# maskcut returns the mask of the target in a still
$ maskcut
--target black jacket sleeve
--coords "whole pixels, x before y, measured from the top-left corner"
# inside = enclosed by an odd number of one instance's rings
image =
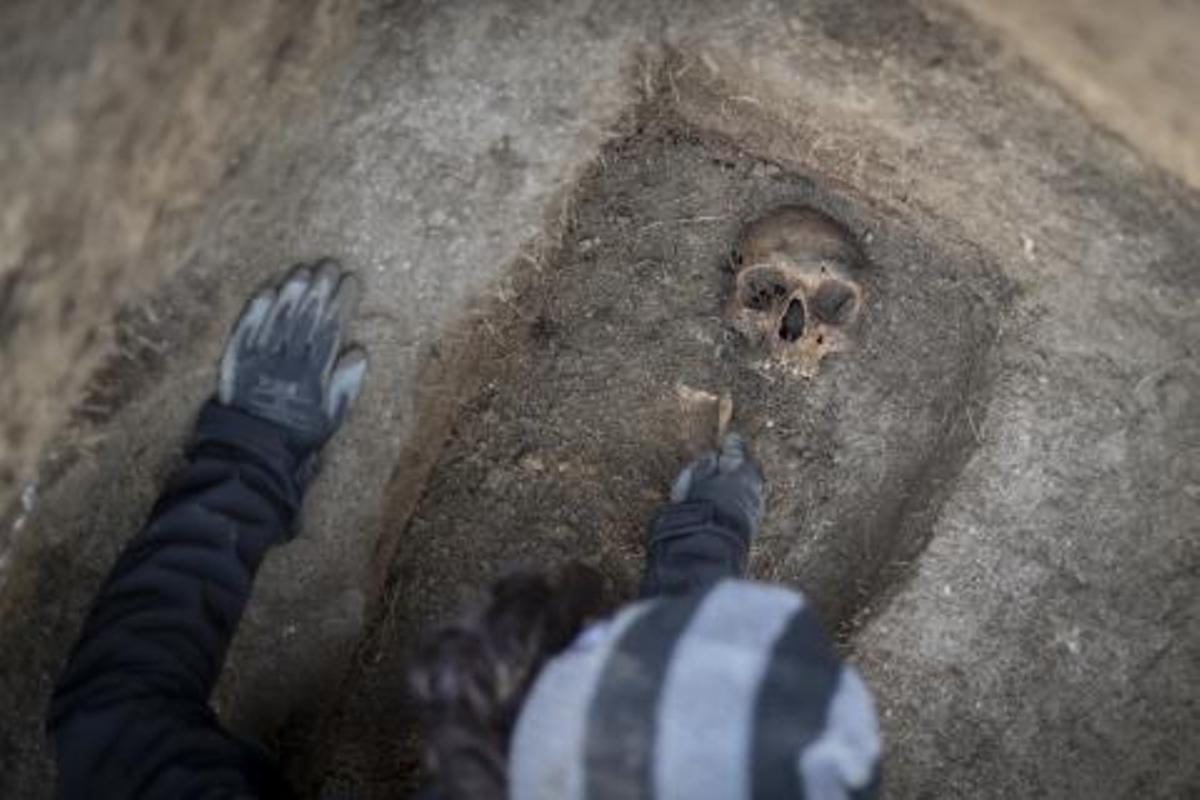
[[[223,731],[208,702],[251,589],[253,578],[268,547],[289,537],[303,492],[303,465],[277,426],[212,402],[203,409],[184,466],[173,477],[144,528],[125,549],[101,589],[55,691],[47,723],[59,771],[59,798],[203,798],[288,796],[268,753]]]
[[[640,588],[640,596],[681,595],[702,590],[725,578],[739,578],[745,575],[751,536],[751,532],[736,520],[724,514],[716,504],[706,499],[664,505],[658,509],[649,526],[645,567]]]

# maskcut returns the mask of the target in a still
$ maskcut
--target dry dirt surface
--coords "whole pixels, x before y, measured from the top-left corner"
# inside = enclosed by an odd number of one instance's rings
[[[114,311],[141,293],[155,288],[185,264],[213,193],[284,110],[311,95],[316,78],[332,56],[350,42],[354,17],[352,5],[341,0],[184,2],[180,0],[13,0],[0,6],[0,183],[6,188],[0,209],[0,361],[5,367],[0,389],[0,558],[8,551],[12,525],[28,502],[36,463],[50,437],[69,420],[94,369],[117,349],[112,326]]]
[[[1110,132],[1129,130],[1061,90],[956,6],[919,0],[864,2],[461,2],[365,2],[348,14],[359,32],[307,92],[206,189],[177,235],[174,266],[110,318],[118,353],[88,373],[84,395],[12,505],[0,559],[0,796],[48,797],[53,773],[38,728],[50,686],[96,586],[169,472],[196,407],[209,395],[223,336],[249,292],[294,262],[332,254],[361,273],[367,288],[355,334],[374,359],[365,390],[310,496],[301,537],[268,557],[214,703],[232,728],[271,743],[306,796],[390,797],[419,781],[418,747],[403,682],[405,658],[424,630],[453,614],[504,568],[584,558],[608,574],[615,597],[628,596],[638,571],[643,524],[676,470],[712,431],[709,397],[731,392],[735,426],[751,435],[770,477],[768,522],[752,556],[754,575],[803,587],[876,692],[885,729],[889,797],[1187,797],[1200,791],[1200,459],[1200,198],[1187,183]],[[739,233],[747,223],[780,204],[813,206],[841,223],[861,252],[861,306],[842,347],[807,378],[782,368],[728,323]]]
[[[1200,53],[1192,42],[1200,26],[1200,4],[1167,0],[1062,0],[1050,4],[1036,0],[956,0],[988,27],[1004,33],[1008,46],[1030,58],[1102,124],[1128,138],[1150,158],[1188,181],[1194,188],[1200,186]]]

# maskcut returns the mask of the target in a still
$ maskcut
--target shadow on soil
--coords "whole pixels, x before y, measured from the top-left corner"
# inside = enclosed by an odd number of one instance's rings
[[[768,515],[753,552],[752,575],[804,588],[836,632],[845,636],[922,550],[945,489],[974,450],[987,401],[989,353],[1009,290],[993,268],[962,248],[923,240],[895,214],[882,212],[849,189],[760,160],[671,116],[656,113],[633,118],[625,136],[608,144],[580,182],[562,217],[559,246],[516,267],[514,286],[447,343],[440,354],[433,402],[446,439],[420,491],[408,470],[395,476],[394,552],[384,547],[383,595],[376,623],[317,751],[333,754],[318,768],[328,789],[350,785],[366,796],[391,796],[413,782],[417,755],[410,715],[405,712],[404,664],[422,630],[451,615],[505,569],[584,559],[608,575],[619,596],[630,597],[639,571],[645,523],[684,460],[697,452],[705,425],[680,398],[690,390],[732,393],[736,407],[733,427],[751,436],[769,479]],[[853,347],[826,360],[813,380],[775,369],[722,322],[721,312],[732,286],[730,251],[745,223],[783,203],[815,206],[846,224],[866,253],[863,312],[850,335]]]

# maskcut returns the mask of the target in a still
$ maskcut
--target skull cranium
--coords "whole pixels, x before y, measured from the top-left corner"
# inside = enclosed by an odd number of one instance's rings
[[[826,214],[808,207],[787,206],[776,209],[745,227],[735,253],[735,287],[726,309],[726,317],[735,329],[767,350],[771,358],[805,377],[814,377],[824,356],[848,346],[848,330],[862,309],[862,287],[852,278],[864,259],[850,232]]]

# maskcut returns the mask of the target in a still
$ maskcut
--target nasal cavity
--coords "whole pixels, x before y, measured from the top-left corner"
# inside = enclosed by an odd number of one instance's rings
[[[786,341],[793,342],[799,339],[804,333],[806,318],[805,310],[802,302],[797,298],[793,298],[789,303],[782,317],[779,332],[780,337]]]

